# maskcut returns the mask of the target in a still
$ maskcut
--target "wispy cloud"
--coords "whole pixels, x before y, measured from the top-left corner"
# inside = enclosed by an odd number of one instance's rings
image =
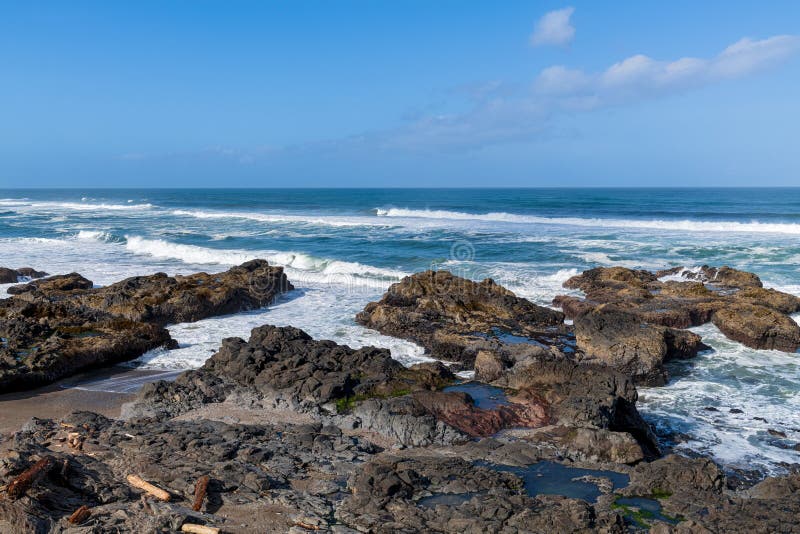
[[[432,150],[446,148],[456,149],[477,148],[500,143],[529,140],[540,136],[553,126],[553,118],[560,113],[589,111],[604,107],[622,105],[644,99],[662,97],[731,79],[745,77],[774,66],[788,59],[800,50],[800,36],[780,35],[761,40],[744,38],[729,46],[716,56],[708,59],[686,57],[671,61],[659,61],[644,55],[634,55],[613,64],[601,72],[589,72],[560,65],[545,68],[535,77],[531,89],[500,96],[489,93],[486,98],[475,101],[470,109],[460,114],[426,116],[395,130],[374,137],[375,142],[384,147]]]
[[[534,46],[553,45],[560,46],[567,45],[573,40],[575,33],[575,29],[570,20],[574,11],[574,7],[566,7],[561,9],[548,12],[538,20],[529,41]]]
[[[559,65],[544,69],[537,77],[534,83],[534,92],[540,96],[570,98],[580,96],[584,102],[593,102],[593,107],[686,90],[730,79],[745,77],[784,61],[800,49],[800,37],[787,35],[780,35],[761,40],[744,38],[729,46],[716,56],[709,59],[686,57],[671,61],[660,61],[641,54],[632,56],[613,64],[602,72],[592,73]]]
[[[418,113],[396,128],[372,131],[349,137],[281,147],[264,146],[247,149],[215,146],[194,152],[155,155],[134,153],[122,157],[129,160],[169,159],[191,157],[230,160],[244,165],[279,157],[297,158],[312,153],[316,155],[348,155],[406,151],[436,153],[447,151],[472,150],[499,144],[530,141],[545,136],[552,136],[558,125],[556,119],[560,114],[585,112],[683,92],[732,79],[745,77],[778,65],[800,51],[800,36],[779,35],[760,40],[744,38],[732,44],[712,58],[685,57],[673,60],[659,60],[640,54],[623,59],[596,73],[557,64],[543,69],[525,87],[498,81],[459,87],[452,96],[462,99],[462,111],[449,113]],[[571,7],[565,17],[568,24]]]

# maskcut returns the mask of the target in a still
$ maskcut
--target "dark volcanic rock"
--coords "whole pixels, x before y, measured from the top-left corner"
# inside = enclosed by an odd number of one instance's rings
[[[299,406],[315,407],[341,400],[342,408],[349,402],[370,397],[389,397],[407,393],[413,388],[422,387],[413,379],[419,371],[408,369],[392,358],[389,350],[367,347],[357,350],[329,341],[316,341],[299,329],[266,325],[252,330],[250,339],[230,338],[223,340],[221,348],[200,369],[181,374],[173,383],[157,382],[146,385],[139,394],[138,411],[145,415],[175,415],[209,402],[223,402],[230,392],[236,389],[263,396],[279,394],[282,398]],[[452,375],[443,367],[441,381],[452,380]],[[172,401],[177,393],[183,399],[177,405]],[[429,378],[430,371],[422,371],[421,375]]]
[[[24,267],[17,269],[13,269],[4,267],[0,267],[0,284],[16,283],[20,281],[19,278],[29,278],[33,279],[47,276],[47,273],[38,271],[29,267]]]
[[[747,346],[764,349],[771,349],[794,353],[800,346],[800,329],[792,318],[781,312],[763,306],[738,304],[720,309],[713,314],[712,321],[726,336]]]
[[[181,374],[175,383],[159,382],[144,388],[123,422],[86,412],[73,413],[60,422],[33,419],[17,434],[0,442],[0,488],[46,455],[55,458],[56,468],[33,484],[20,499],[0,498],[0,532],[172,532],[188,521],[218,527],[227,533],[262,532],[495,532],[599,532],[623,534],[643,520],[657,532],[792,532],[800,501],[800,480],[797,475],[767,480],[745,491],[732,492],[721,470],[710,461],[672,456],[650,463],[632,434],[647,430],[635,410],[636,391],[631,380],[601,365],[581,364],[547,354],[523,358],[501,372],[505,384],[516,391],[502,411],[477,409],[466,394],[434,391],[453,379],[444,366],[432,364],[407,369],[392,361],[388,351],[373,348],[353,349],[327,341],[315,341],[298,329],[267,326],[254,329],[249,342],[229,338],[203,368]],[[618,465],[611,470],[630,474],[629,486],[613,487],[597,477],[562,481],[566,492],[572,483],[591,483],[605,488],[596,502],[536,493],[524,465],[563,458],[581,462],[580,467],[609,469],[607,462],[636,463],[635,467]],[[631,516],[625,505],[615,502],[622,496],[658,499],[663,516]],[[148,498],[125,481],[133,473],[172,495],[168,504]],[[208,494],[198,511],[191,510],[195,484],[201,476],[209,476]],[[68,527],[65,518],[84,504],[92,514],[81,527]],[[537,428],[507,430],[493,438],[467,439],[520,423]]]
[[[102,366],[133,359],[150,350],[161,346],[174,347],[175,343],[163,327],[167,323],[193,321],[214,315],[249,309],[268,304],[278,293],[292,288],[280,267],[270,267],[265,260],[253,260],[226,272],[212,275],[201,273],[189,276],[169,277],[163,274],[132,278],[104,288],[93,288],[92,282],[76,273],[46,278],[10,288],[11,298],[0,300],[0,387],[6,391],[24,389],[42,385],[90,367]]]
[[[800,298],[771,289],[764,289],[757,275],[725,267],[716,268],[705,266],[696,271],[679,268],[654,273],[617,267],[591,269],[566,281],[564,287],[583,290],[585,299],[569,296],[557,296],[553,303],[561,307],[568,317],[576,318],[576,327],[580,317],[591,311],[599,314],[623,311],[636,317],[641,323],[674,328],[688,328],[712,321],[730,338],[757,349],[772,349],[793,352],[800,348],[800,327],[787,315],[800,311]],[[697,343],[683,334],[676,344],[679,348],[675,356],[682,357],[692,354]],[[682,276],[686,281],[660,281],[659,276]],[[650,354],[661,352],[651,348],[643,352],[648,360]],[[598,356],[611,358],[612,351],[601,351]],[[674,330],[667,336],[675,336]]]
[[[16,298],[0,301],[0,335],[6,341],[0,349],[0,387],[5,391],[31,388],[46,384],[86,368],[107,365],[136,358],[148,350],[162,346],[172,347],[175,343],[164,328],[150,324],[132,321],[86,308],[68,300],[51,302],[44,297],[31,302]]]
[[[429,393],[414,395],[438,418],[472,436],[487,436],[505,428],[539,428],[550,425],[628,433],[633,437],[634,447],[640,447],[638,454],[618,455],[630,459],[656,455],[658,450],[654,437],[635,409],[636,393],[633,383],[625,376],[601,366],[587,364],[583,355],[570,354],[571,327],[563,324],[561,314],[532,304],[488,280],[478,283],[456,277],[449,273],[430,271],[409,277],[391,287],[379,302],[370,303],[357,317],[358,321],[379,331],[419,342],[436,358],[466,362],[474,361],[476,379],[516,391],[511,404],[488,412],[473,406],[469,398],[453,394]],[[658,326],[663,351],[657,364],[667,357],[691,351],[693,343],[699,344],[699,337]],[[641,370],[629,362],[603,361],[633,376],[642,376]]]
[[[674,455],[649,463],[642,463],[631,472],[631,484],[621,492],[627,495],[656,496],[662,507],[662,512],[682,520],[673,530],[661,530],[657,532],[701,532],[770,533],[775,532],[798,533],[800,529],[797,519],[800,513],[800,474],[796,473],[781,477],[768,478],[749,489],[736,492],[726,491],[727,482],[719,467],[707,459],[690,459]]]
[[[217,274],[198,273],[186,276],[170,277],[163,273],[147,276],[130,278],[82,296],[81,300],[85,305],[133,320],[163,325],[171,323],[199,321],[204,318],[258,308],[270,304],[276,296],[293,288],[281,268],[271,266],[264,260],[252,260]]]
[[[62,292],[66,291],[91,289],[94,283],[77,273],[71,273],[64,275],[56,275],[41,280],[28,282],[29,283],[8,287],[8,293],[14,295],[37,291],[50,295],[54,292]]]
[[[353,493],[336,510],[336,519],[363,532],[389,533],[400,532],[498,532],[511,533],[534,532],[591,532],[622,533],[625,529],[616,513],[596,511],[589,503],[574,499],[521,495],[518,490],[521,482],[515,475],[473,465],[458,458],[420,457],[410,459],[393,456],[380,456],[355,473],[347,483]],[[453,505],[426,506],[418,504],[420,499],[431,495],[453,496]]]
[[[385,334],[413,341],[423,346],[436,358],[472,364],[479,350],[488,344],[486,338],[499,330],[533,339],[552,338],[555,334],[565,332],[562,313],[536,305],[487,279],[481,282],[475,282],[455,276],[446,271],[427,271],[404,278],[401,282],[392,285],[380,301],[370,303],[356,317],[357,322]]]
[[[415,446],[464,440],[465,435],[436,418],[434,413],[411,396],[411,392],[440,387],[453,381],[454,377],[444,366],[427,364],[407,368],[392,358],[389,350],[370,347],[354,349],[328,341],[315,341],[303,331],[292,327],[267,326],[254,328],[248,341],[237,338],[224,339],[221,349],[200,369],[183,373],[173,382],[160,381],[145,385],[134,403],[124,408],[124,415],[129,418],[156,417],[174,417],[205,406],[228,401],[240,407],[267,407],[271,410],[298,413],[316,421],[347,420],[344,424],[379,434],[400,446]]]
[[[639,316],[607,305],[601,305],[578,316],[574,320],[575,333],[578,346],[588,355],[590,360],[595,358],[635,379],[637,383],[652,385],[664,385],[667,380],[667,373],[663,366],[664,362],[677,358],[683,359],[695,356],[699,350],[707,348],[701,341],[700,336],[687,331],[645,323]]]

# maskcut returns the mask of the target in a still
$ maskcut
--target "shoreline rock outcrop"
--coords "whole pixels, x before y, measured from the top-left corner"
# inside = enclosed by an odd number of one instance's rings
[[[567,333],[561,312],[537,305],[500,286],[490,279],[476,282],[455,276],[446,271],[426,271],[407,277],[390,287],[380,301],[370,303],[355,317],[358,323],[387,335],[409,340],[422,345],[435,358],[446,361],[459,362],[470,369],[480,349],[490,349],[498,337],[509,335],[555,344]]]
[[[10,284],[19,283],[21,280],[26,278],[31,279],[35,279],[44,277],[49,275],[45,272],[37,271],[30,267],[24,267],[16,269],[13,269],[5,267],[0,267],[0,284]]]
[[[18,433],[0,440],[0,484],[9,487],[44,457],[52,467],[21,490],[0,500],[0,529],[4,532],[176,532],[186,523],[206,525],[226,533],[315,531],[342,534],[361,532],[577,532],[619,534],[649,528],[654,532],[757,532],[761,530],[795,532],[792,521],[800,511],[800,484],[796,474],[766,480],[749,489],[730,491],[724,475],[712,461],[674,456],[648,461],[640,456],[627,465],[610,461],[597,450],[614,448],[619,456],[629,455],[630,442],[610,438],[630,435],[593,427],[602,392],[598,385],[595,401],[581,393],[596,373],[606,377],[605,395],[636,399],[631,382],[605,368],[589,365],[583,379],[563,372],[559,366],[548,362],[509,374],[508,384],[536,386],[558,380],[573,383],[574,390],[564,408],[583,425],[507,429],[494,437],[471,438],[445,420],[454,417],[469,424],[472,412],[460,409],[469,395],[439,391],[454,378],[443,365],[429,364],[404,369],[382,348],[357,349],[312,339],[298,328],[265,326],[254,329],[249,341],[229,338],[201,369],[184,373],[173,383],[158,382],[144,388],[127,411],[127,420],[114,420],[88,412],[76,412],[59,421],[33,419]],[[170,498],[163,501],[128,483],[133,477]],[[68,519],[82,506],[91,512],[74,526]],[[544,479],[537,472],[542,463],[559,462]],[[419,439],[426,430],[438,429],[440,439]],[[364,406],[381,423],[363,423]],[[198,500],[195,489],[202,479],[205,490]],[[544,480],[558,489],[537,489]],[[508,398],[524,407],[525,399]],[[482,423],[482,413],[471,422]]]
[[[131,278],[106,287],[94,288],[92,282],[77,273],[44,278],[9,288],[10,298],[0,300],[0,389],[10,391],[27,389],[47,384],[85,369],[109,365],[133,359],[152,349],[160,347],[175,348],[175,343],[164,326],[170,323],[195,321],[211,316],[252,309],[269,304],[278,294],[293,288],[280,267],[273,267],[263,260],[254,260],[222,273],[170,277],[163,273]]]
[[[800,311],[800,298],[774,289],[765,289],[760,279],[754,274],[726,267],[716,268],[704,266],[696,271],[682,268],[653,272],[616,267],[591,269],[566,281],[563,287],[582,290],[586,297],[559,296],[554,299],[554,304],[562,309],[568,318],[576,318],[601,306],[606,310],[622,310],[647,324],[682,329],[712,322],[728,337],[756,349],[773,349],[794,353],[800,346],[800,327],[788,315]],[[686,280],[675,280],[676,276]]]

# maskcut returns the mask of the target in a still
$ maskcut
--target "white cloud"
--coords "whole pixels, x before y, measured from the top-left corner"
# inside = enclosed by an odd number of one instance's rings
[[[800,37],[789,35],[780,35],[762,40],[753,40],[749,38],[744,38],[726,48],[716,59],[712,68],[713,74],[718,77],[739,77],[760,69],[766,68],[784,60],[798,50],[800,46]]]
[[[682,91],[728,79],[743,77],[772,66],[786,59],[800,49],[800,37],[787,35],[781,35],[761,40],[743,39],[729,46],[716,56],[708,59],[686,57],[671,61],[661,61],[641,54],[632,56],[613,64],[600,73],[588,73],[579,69],[569,69],[563,66],[553,66],[541,71],[534,83],[534,92],[543,97],[551,98],[554,105],[559,105],[558,97],[572,98],[578,95],[592,98],[598,106],[623,103],[628,100]]]
[[[565,112],[578,112],[625,104],[648,98],[654,98],[685,91],[730,79],[744,77],[773,66],[800,50],[800,36],[781,35],[761,40],[743,39],[727,47],[718,55],[708,59],[685,57],[670,61],[657,60],[642,54],[632,56],[615,63],[599,73],[557,65],[543,69],[535,79],[531,89],[501,96],[489,94],[485,99],[475,102],[471,109],[463,113],[443,116],[428,116],[383,135],[380,139],[381,146],[395,148],[401,147],[417,149],[474,148],[509,142],[522,141],[542,136],[553,129],[556,115]]]
[[[576,93],[584,90],[591,80],[584,72],[578,69],[572,69],[562,66],[553,66],[545,69],[540,73],[535,82],[535,87],[537,91],[543,94],[565,94]]]
[[[575,28],[571,25],[570,18],[574,11],[574,7],[568,7],[561,9],[552,11],[547,13],[537,22],[533,33],[530,39],[531,44],[535,46],[548,45],[564,45],[568,44],[573,40],[575,33]]]

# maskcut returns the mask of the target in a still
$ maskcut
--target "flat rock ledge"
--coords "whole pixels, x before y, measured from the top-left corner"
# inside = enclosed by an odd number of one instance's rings
[[[261,307],[268,304],[279,294],[292,288],[281,267],[271,267],[265,260],[254,260],[222,273],[170,277],[163,273],[130,278],[103,288],[94,288],[92,282],[77,273],[42,278],[7,289],[14,296],[0,301],[0,391],[22,390],[41,386],[88,368],[103,366],[133,359],[156,347],[174,348],[176,344],[164,326],[171,323],[190,322],[213,316]]]

